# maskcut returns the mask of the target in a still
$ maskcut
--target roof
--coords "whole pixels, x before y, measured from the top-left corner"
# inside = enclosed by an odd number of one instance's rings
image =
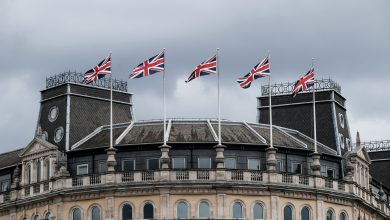
[[[168,144],[183,143],[209,143],[215,145],[218,141],[218,122],[215,120],[183,120],[174,119],[166,121],[166,139]],[[113,134],[116,146],[129,147],[137,145],[150,144],[163,144],[163,120],[145,121],[126,123],[114,125]],[[269,129],[269,125],[265,124],[238,122],[223,120],[221,123],[221,129],[222,143],[229,144],[239,144],[263,146],[268,146],[270,141]],[[314,141],[310,138],[298,131],[280,127],[274,125],[273,130],[273,141],[275,147],[314,151]],[[109,133],[109,126],[102,126],[71,147],[73,151],[104,148],[108,147]],[[318,142],[318,151],[325,154],[337,156],[337,152]]]
[[[9,152],[1,154],[0,155],[0,169],[6,168],[8,167],[15,166],[21,159],[19,156],[19,154],[25,149],[23,148]]]

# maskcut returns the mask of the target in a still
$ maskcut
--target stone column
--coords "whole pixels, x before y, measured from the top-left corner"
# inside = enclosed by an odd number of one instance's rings
[[[215,146],[214,147],[216,151],[216,155],[215,159],[216,165],[216,178],[217,182],[219,180],[221,181],[226,179],[225,169],[224,162],[224,150],[226,147],[226,146],[221,144],[220,146],[219,144]]]

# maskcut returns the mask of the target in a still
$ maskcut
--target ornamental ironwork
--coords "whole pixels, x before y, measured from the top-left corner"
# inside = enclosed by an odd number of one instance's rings
[[[47,89],[61,85],[67,83],[72,83],[86,85],[83,81],[85,76],[81,73],[74,72],[68,71],[69,72],[65,72],[49,77],[46,78],[46,87]],[[112,79],[112,89],[114,90],[127,92],[127,82],[122,80]],[[109,76],[106,78],[100,79],[89,84],[86,84],[95,87],[105,88],[110,89],[110,85],[111,85]]]
[[[378,141],[362,142],[361,145],[365,147],[365,148],[368,152],[383,151],[390,150],[390,140],[381,140],[383,141]]]
[[[281,84],[276,83],[269,86],[270,85],[263,85],[261,88],[261,92],[262,96],[268,96],[269,94],[270,86],[271,88],[272,95],[279,95],[292,94],[293,87],[295,83],[291,83],[289,82],[287,83],[279,83]],[[320,79],[315,81],[315,86],[314,84],[315,91],[323,91],[334,90],[339,93],[341,93],[341,87],[338,83],[331,79]],[[304,93],[312,92],[312,89],[310,89],[306,91],[301,92]]]

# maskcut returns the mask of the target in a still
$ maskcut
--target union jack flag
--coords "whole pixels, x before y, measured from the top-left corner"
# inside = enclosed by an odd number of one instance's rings
[[[212,57],[198,65],[193,71],[185,82],[187,83],[196,78],[204,75],[215,74],[217,73],[217,55],[212,56]]]
[[[164,71],[164,51],[159,54],[147,60],[146,60],[137,66],[130,75],[129,78],[132,78],[130,79],[145,77],[154,74],[158,72]]]
[[[270,75],[270,71],[269,56],[268,56],[265,58],[253,68],[250,71],[250,72],[243,77],[239,78],[237,81],[241,87],[245,89],[249,88],[252,82],[256,79],[262,77],[268,76]]]
[[[108,57],[107,57],[96,66],[84,73],[84,78],[83,82],[87,84],[89,84],[102,78],[109,74],[111,74],[111,52]]]
[[[314,86],[315,81],[314,78],[315,73],[314,72],[314,68],[312,67],[305,76],[301,77],[295,84],[292,91],[293,97],[295,97],[299,92],[304,91],[313,86]]]

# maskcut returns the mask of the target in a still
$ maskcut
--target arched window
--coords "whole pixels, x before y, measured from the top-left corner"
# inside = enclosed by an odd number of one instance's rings
[[[233,219],[242,219],[243,217],[243,206],[241,202],[234,202],[233,207]]]
[[[301,220],[309,220],[311,219],[310,214],[310,209],[306,206],[304,206],[301,210]]]
[[[50,162],[51,161],[47,160],[45,162],[45,176],[47,180],[50,179]]]
[[[284,208],[283,212],[284,220],[293,220],[293,214],[292,207],[290,205],[286,205]]]
[[[78,208],[74,208],[72,212],[72,220],[80,220],[82,219],[81,214],[81,210]]]
[[[326,220],[334,220],[333,215],[333,211],[329,209],[327,212],[326,216]]]
[[[347,220],[347,215],[343,212],[341,212],[339,218],[339,220]]]
[[[144,218],[145,219],[153,219],[154,217],[154,208],[152,204],[148,203],[147,202],[144,206],[143,210]]]
[[[39,215],[37,213],[33,218],[33,220],[39,220]]]
[[[177,218],[180,219],[187,219],[189,218],[188,211],[188,207],[187,203],[186,203],[182,201],[177,204]]]
[[[201,201],[199,204],[199,214],[198,212],[199,218],[210,218],[210,208],[209,203],[205,201]]]
[[[263,220],[264,218],[263,210],[263,206],[259,203],[255,203],[253,207],[253,219],[258,220]]]
[[[27,184],[31,184],[31,167],[32,166],[28,165],[26,167],[26,180]]]
[[[93,206],[91,209],[91,220],[100,220],[100,208],[96,206]]]
[[[51,220],[51,213],[49,212],[48,211],[45,215],[45,220]]]
[[[36,180],[37,182],[41,181],[41,163],[39,159],[36,164]]]
[[[132,209],[131,205],[127,204],[125,204],[122,208],[122,220],[128,220],[132,219]]]

